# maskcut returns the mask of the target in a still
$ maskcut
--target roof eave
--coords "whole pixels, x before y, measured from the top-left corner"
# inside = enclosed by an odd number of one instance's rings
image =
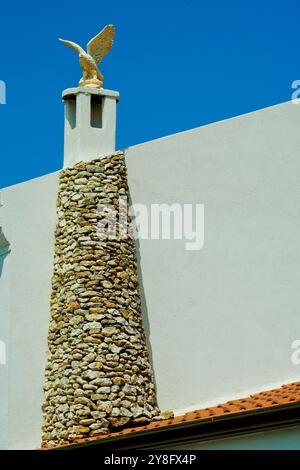
[[[155,427],[150,429],[121,434],[72,444],[57,448],[55,450],[66,450],[81,449],[85,447],[117,451],[120,450],[132,450],[151,449],[165,447],[169,445],[173,447],[184,443],[199,442],[210,440],[217,439],[256,432],[260,432],[300,425],[300,402],[253,409],[234,413],[224,414],[208,418],[189,421],[168,425]]]

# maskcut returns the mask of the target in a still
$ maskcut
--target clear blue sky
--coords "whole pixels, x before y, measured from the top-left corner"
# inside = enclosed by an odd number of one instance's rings
[[[0,78],[7,84],[7,105],[0,105],[0,188],[60,169],[63,158],[63,107],[61,101],[61,90],[76,85],[81,74],[76,54],[56,39],[60,37],[73,40],[83,45],[107,23],[115,23],[117,30],[114,48],[102,63],[106,88],[120,90],[121,100],[118,106],[117,147],[121,148],[286,101],[291,98],[291,82],[300,78],[300,2],[284,0],[125,0],[114,0],[82,2],[55,0],[50,2],[36,1],[20,2],[16,1],[2,2],[0,14],[1,61]]]

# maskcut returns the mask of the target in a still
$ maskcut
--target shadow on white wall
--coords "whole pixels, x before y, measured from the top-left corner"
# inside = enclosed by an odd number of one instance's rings
[[[2,227],[0,227],[0,277],[1,277],[3,269],[4,263],[4,261],[7,255],[9,254],[10,250],[10,246],[9,242],[4,235],[3,230],[2,232]]]

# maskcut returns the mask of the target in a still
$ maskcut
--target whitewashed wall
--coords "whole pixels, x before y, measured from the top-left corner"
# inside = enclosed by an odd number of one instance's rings
[[[50,175],[8,188],[2,191],[2,205],[0,215],[4,234],[10,245],[10,252],[4,260],[2,274],[0,278],[0,339],[7,343],[7,366],[0,365],[0,417],[5,416],[0,422],[0,448],[38,448],[40,444],[42,414],[41,409],[48,330],[50,290],[53,265],[56,198],[58,179],[57,174]]]
[[[126,153],[132,203],[199,203],[205,205],[205,242],[202,251],[185,251],[185,240],[141,240],[138,245],[143,296],[144,323],[149,337],[160,406],[163,410],[172,409],[179,413],[183,410],[197,408],[299,379],[300,367],[291,363],[291,342],[300,338],[299,311],[300,241],[300,189],[299,182],[300,160],[300,107],[287,103],[253,113],[129,148]],[[0,218],[4,234],[10,244],[11,253],[5,258],[0,279],[0,338],[8,343],[8,367],[0,366],[0,448],[32,448],[40,446],[42,387],[44,370],[54,243],[55,211],[58,177],[56,173],[3,190]]]
[[[286,103],[256,112],[129,148],[126,153],[132,201],[149,205],[153,203],[203,203],[205,207],[205,242],[202,251],[186,251],[184,241],[140,240],[140,261],[145,300],[144,309],[147,316],[160,406],[164,409],[194,409],[203,405],[216,403],[300,378],[300,365],[296,366],[291,363],[291,341],[300,338],[300,245],[300,106]]]

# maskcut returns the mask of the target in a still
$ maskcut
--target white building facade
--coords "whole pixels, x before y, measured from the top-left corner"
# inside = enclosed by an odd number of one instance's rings
[[[128,148],[125,152],[131,203],[147,207],[150,215],[153,204],[202,206],[202,236],[198,249],[187,249],[188,238],[153,239],[150,235],[136,241],[144,325],[155,376],[158,403],[161,410],[172,410],[176,414],[212,405],[299,380],[300,366],[293,358],[293,343],[300,338],[299,316],[300,240],[300,193],[298,177],[300,169],[300,108],[289,102]],[[54,249],[54,232],[57,220],[56,203],[59,173],[54,173],[1,190],[0,225],[0,339],[5,348],[5,358],[0,365],[0,449],[31,449],[40,447],[41,433],[44,372],[46,360],[49,307]],[[115,150],[113,140],[105,144],[104,155]],[[81,157],[68,153],[67,167]],[[106,98],[113,101],[112,111],[115,115],[116,93]]]

